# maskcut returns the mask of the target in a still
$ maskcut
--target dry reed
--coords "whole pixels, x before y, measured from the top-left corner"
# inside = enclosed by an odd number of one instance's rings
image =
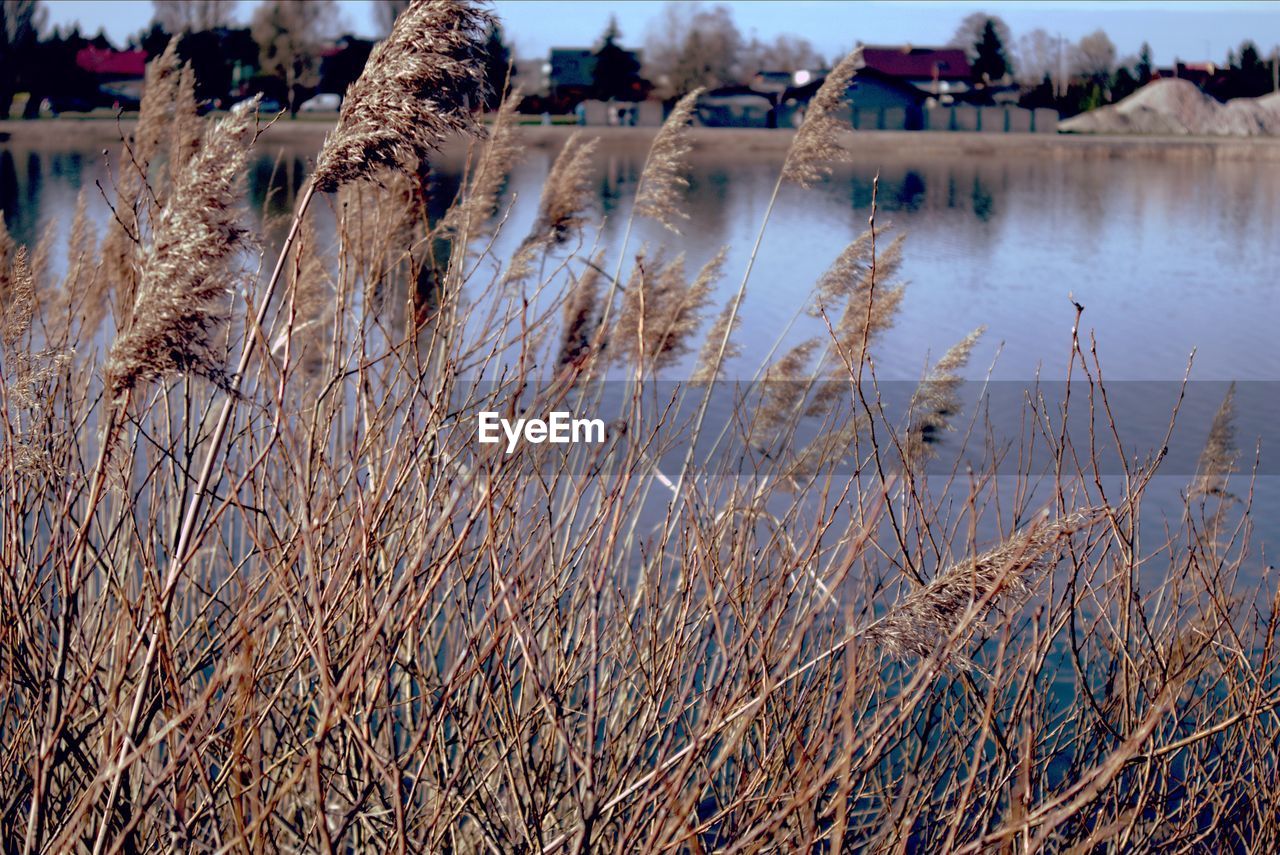
[[[841,133],[850,130],[846,116],[849,109],[847,91],[857,70],[862,64],[862,53],[859,47],[843,58],[827,76],[809,103],[803,120],[784,163],[782,174],[784,180],[793,182],[804,188],[812,187],[831,174],[831,164],[847,159],[848,155],[839,138]]]
[[[586,221],[586,217],[594,199],[592,160],[599,141],[596,137],[585,141],[579,132],[575,132],[569,137],[552,165],[541,195],[538,218],[525,242],[527,246],[541,246],[565,243]]]
[[[382,167],[415,173],[451,134],[481,132],[470,110],[482,101],[483,75],[475,60],[491,16],[474,3],[457,0],[414,0],[397,18],[388,38],[376,45],[362,74],[346,94],[335,130],[326,141],[317,162],[313,180],[318,190],[329,193],[343,184],[373,177]]]
[[[1029,594],[1034,578],[1049,568],[1059,540],[1092,523],[1104,513],[1104,509],[1091,508],[1077,511],[1059,519],[1037,522],[977,556],[960,561],[942,570],[924,586],[913,591],[900,602],[890,607],[886,614],[860,634],[863,639],[880,646],[896,658],[911,655],[926,657],[943,648],[956,657],[961,657],[954,633],[981,620],[1004,600],[1016,600]]]
[[[1199,460],[1196,478],[1192,486],[1192,496],[1215,496],[1223,498],[1234,498],[1227,490],[1228,476],[1235,471],[1239,453],[1236,442],[1234,421],[1236,384],[1232,382],[1229,386],[1222,402],[1214,417],[1206,443]]]
[[[236,255],[244,240],[244,231],[237,226],[236,189],[257,130],[255,100],[240,105],[209,129],[160,213],[143,260],[129,328],[116,337],[106,367],[112,397],[118,400],[139,384],[182,370],[196,370],[210,377],[219,377],[223,371],[210,349],[209,332],[226,308],[235,280]]]
[[[964,381],[959,373],[967,364],[978,341],[985,332],[985,327],[979,327],[953,346],[939,359],[918,386],[913,395],[909,406],[910,420],[907,430],[907,457],[916,466],[922,465],[935,455],[943,432],[954,430],[953,421],[962,408],[959,391]]]
[[[693,119],[697,101],[703,90],[695,89],[681,98],[675,105],[654,139],[637,187],[634,209],[637,216],[652,218],[674,233],[679,234],[678,220],[689,219],[680,204],[681,196],[690,184],[682,172],[687,168],[687,159],[692,147],[687,130]]]
[[[725,384],[659,385],[701,343],[693,368],[700,381],[717,379],[734,351],[743,283],[715,318],[704,319],[723,254],[688,281],[676,248],[645,253],[609,327],[600,246],[584,251],[569,240],[588,224],[590,145],[571,144],[544,195],[538,232],[516,254],[544,251],[546,264],[509,289],[499,264],[477,264],[504,236],[491,214],[498,170],[477,169],[444,230],[426,220],[422,138],[374,140],[377,163],[357,162],[364,119],[346,126],[329,182],[397,167],[338,195],[334,258],[312,251],[328,238],[300,209],[256,307],[221,302],[242,239],[231,198],[253,124],[243,112],[210,129],[171,188],[138,185],[139,232],[104,249],[82,223],[56,300],[0,231],[5,344],[0,383],[0,837],[11,851],[837,851],[1271,851],[1276,845],[1279,593],[1259,572],[1248,500],[1207,539],[1189,503],[1168,519],[1153,508],[1162,458],[1136,468],[1120,483],[1100,477],[1106,430],[1073,435],[1076,407],[1105,419],[1106,387],[1096,355],[1072,351],[1091,371],[1058,412],[1031,401],[1026,421],[1041,426],[1007,450],[978,427],[956,432],[956,380],[973,344],[967,339],[932,367],[917,401],[936,438],[970,454],[971,472],[915,478],[901,425],[885,413],[868,347],[897,318],[902,244],[859,238],[796,307],[815,340],[759,369],[781,393],[709,404]],[[622,402],[596,401],[609,441],[561,455],[475,443],[475,411],[538,414],[582,404],[580,376],[628,380]],[[120,246],[144,246],[134,317],[112,344],[106,370],[91,347],[76,362],[38,350],[40,333],[64,325],[72,342],[105,279],[121,304]],[[227,346],[241,348],[232,396],[200,377],[132,399],[115,421],[116,452],[93,466],[109,395],[192,364],[200,332],[228,305]],[[665,460],[691,438],[685,412],[696,407],[726,438],[673,479]],[[404,329],[391,317],[436,264],[433,323]],[[1212,431],[1201,470],[1218,473],[1234,459],[1229,396]],[[404,30],[370,72],[418,69],[437,41],[407,45]],[[184,137],[179,116],[155,114],[148,176]],[[736,453],[767,422],[781,454]],[[806,408],[828,381],[841,389],[839,405]],[[829,162],[808,139],[808,169]],[[248,371],[259,337],[272,353]],[[371,78],[364,92],[409,90]],[[791,454],[805,424],[818,438]],[[835,107],[808,120],[834,128]]]

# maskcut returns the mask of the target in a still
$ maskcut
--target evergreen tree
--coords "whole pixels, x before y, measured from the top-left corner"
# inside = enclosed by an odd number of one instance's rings
[[[1137,63],[1134,70],[1139,85],[1144,85],[1152,80],[1153,74],[1153,68],[1150,44],[1144,41],[1141,46]]]
[[[1268,64],[1264,62],[1256,45],[1252,40],[1246,40],[1240,45],[1238,65],[1236,67],[1236,84],[1231,88],[1235,97],[1256,97],[1266,94],[1272,90],[1272,75]]]
[[[637,100],[643,97],[643,82],[639,76],[640,64],[633,53],[622,48],[617,42],[621,37],[616,18],[612,18],[601,40],[601,45],[595,54],[595,66],[593,76],[592,95],[599,100]]]
[[[1001,80],[1010,70],[1006,49],[997,31],[996,24],[992,19],[988,19],[984,25],[981,36],[975,47],[975,57],[973,72],[976,80],[991,83]]]
[[[510,80],[515,78],[516,68],[512,62],[510,49],[504,40],[504,35],[500,25],[495,22],[489,26],[483,50],[482,60],[486,85],[485,107],[490,110],[497,109],[510,90]]]
[[[1116,72],[1113,78],[1110,95],[1112,102],[1119,101],[1133,93],[1140,85],[1138,76],[1127,67],[1121,66]]]

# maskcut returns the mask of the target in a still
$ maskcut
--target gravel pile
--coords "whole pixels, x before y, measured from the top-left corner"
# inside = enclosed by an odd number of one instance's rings
[[[1178,79],[1162,79],[1150,83],[1122,101],[1062,121],[1058,127],[1063,131],[1079,133],[1113,133],[1238,136],[1280,135],[1280,92],[1259,98],[1241,98],[1222,103],[1202,92],[1190,81]]]

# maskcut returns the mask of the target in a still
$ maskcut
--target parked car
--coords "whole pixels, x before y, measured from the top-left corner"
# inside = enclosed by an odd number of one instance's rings
[[[263,97],[259,103],[257,108],[260,115],[267,116],[271,116],[284,110],[285,106],[275,99],[271,98]],[[248,99],[234,99],[227,103],[226,107],[229,108],[235,104]]]
[[[300,112],[314,113],[315,112],[334,112],[338,111],[341,105],[341,96],[335,93],[321,93],[302,103],[299,108]]]

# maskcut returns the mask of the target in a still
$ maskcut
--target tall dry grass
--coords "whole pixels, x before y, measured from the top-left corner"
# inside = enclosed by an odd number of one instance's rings
[[[1102,436],[1072,436],[1069,410],[1089,409],[1105,427],[1108,398],[1093,348],[1065,340],[1073,386],[1064,411],[1031,399],[1022,449],[985,448],[982,421],[960,411],[955,385],[974,341],[958,344],[924,377],[906,421],[881,407],[872,352],[901,306],[893,275],[904,245],[881,240],[875,220],[797,307],[820,317],[829,335],[756,364],[735,336],[750,277],[717,255],[690,278],[675,246],[626,252],[613,276],[585,239],[593,144],[575,139],[552,172],[536,230],[508,259],[493,256],[504,222],[498,178],[518,154],[514,127],[499,128],[477,153],[453,213],[432,223],[420,201],[425,156],[446,130],[471,126],[461,103],[403,102],[432,120],[421,127],[374,126],[363,110],[474,81],[464,45],[483,17],[468,5],[412,5],[353,95],[281,247],[248,248],[231,195],[255,126],[237,113],[193,136],[181,111],[152,117],[154,140],[187,140],[184,170],[170,171],[178,144],[138,144],[116,170],[121,197],[104,243],[77,237],[62,282],[0,235],[3,352],[0,376],[0,836],[6,851],[538,851],[1268,851],[1278,844],[1276,592],[1244,588],[1255,567],[1248,478],[1226,478],[1238,458],[1227,400],[1179,519],[1153,519],[1143,502],[1162,461],[1128,462],[1122,480],[1099,475]],[[504,449],[474,442],[476,410],[515,415],[616,405],[606,447]],[[842,149],[827,91],[782,169],[777,191],[804,193]],[[683,113],[675,112],[638,215],[680,225]],[[319,254],[312,201],[342,184],[335,256]],[[921,462],[935,443],[971,443],[984,467],[938,474]],[[722,413],[730,359],[763,378]],[[108,358],[93,347],[92,306],[106,306],[112,337]],[[693,359],[699,383],[670,385],[677,356]],[[731,274],[729,301],[712,305],[713,281]],[[1009,455],[1029,462],[1019,478],[999,475]],[[235,281],[254,256],[277,264]]]

